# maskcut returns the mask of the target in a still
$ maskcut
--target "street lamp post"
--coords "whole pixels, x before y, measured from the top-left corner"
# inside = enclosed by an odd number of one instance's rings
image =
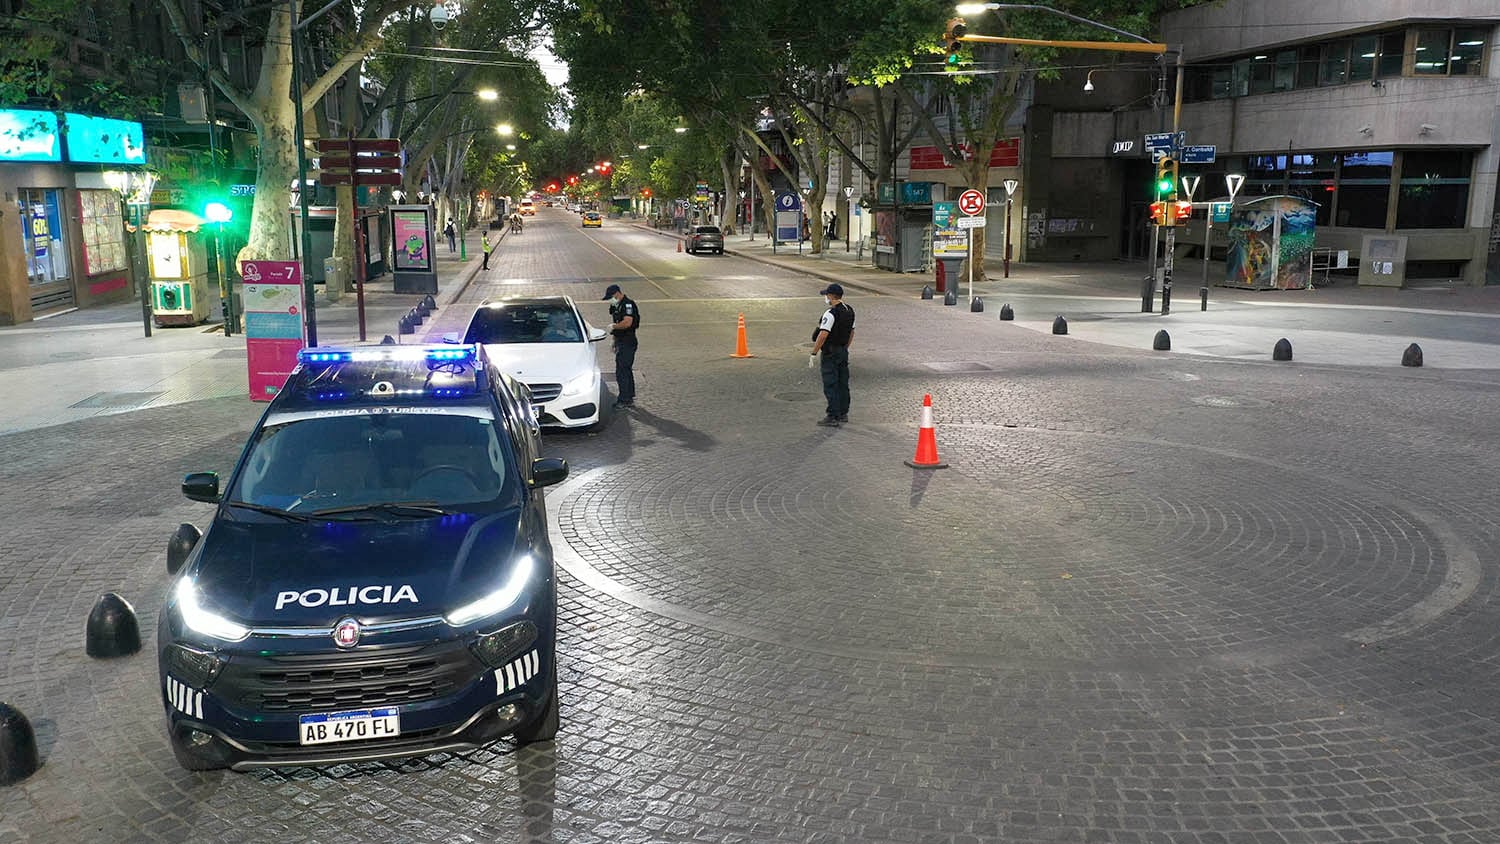
[[[131,229],[129,221],[131,214],[131,198],[138,195],[146,195],[148,202],[155,177],[150,171],[106,171],[104,175],[105,182],[119,195],[121,202],[122,225],[128,272],[134,284],[140,291],[144,337],[152,338],[153,330],[149,274],[141,273],[137,265],[138,246],[136,236],[145,221],[141,219],[136,220],[135,229]]]
[[[1003,263],[1003,278],[1009,278],[1009,272],[1012,248],[1011,243],[1011,214],[1013,202],[1013,194],[1019,185],[1019,181],[1014,179],[1008,179],[1003,182],[1007,194],[1004,225],[1005,229]]]
[[[846,185],[842,189],[843,194],[846,201],[846,217],[845,226],[846,254],[850,252],[851,248],[850,238],[853,219],[853,213],[852,196],[854,192],[854,187],[850,185]]]

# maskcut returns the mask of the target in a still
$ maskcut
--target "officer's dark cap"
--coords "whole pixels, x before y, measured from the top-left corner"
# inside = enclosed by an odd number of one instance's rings
[[[606,289],[602,298],[603,300],[607,300],[613,297],[617,293],[621,291],[619,284],[611,284]]]
[[[840,284],[836,283],[830,283],[827,287],[820,291],[819,290],[819,295],[833,295],[842,298],[844,294],[844,290]]]

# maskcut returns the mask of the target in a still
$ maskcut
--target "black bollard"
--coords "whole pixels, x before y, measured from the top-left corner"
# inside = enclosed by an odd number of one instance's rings
[[[429,294],[424,297],[423,302],[426,307],[431,311],[437,311],[438,307],[432,295]]]
[[[949,289],[945,294],[943,304],[946,306],[956,306],[957,302],[957,296],[956,291]]]
[[[415,326],[423,324],[424,319],[417,310],[414,308],[409,311],[407,316],[410,322]]]
[[[0,701],[0,786],[15,784],[29,777],[39,769],[40,763],[33,728],[22,712],[6,703]]]
[[[392,345],[396,344],[396,340],[392,335],[386,334],[381,340],[379,345]]]
[[[976,296],[971,299],[970,308],[971,313],[979,313],[984,311],[984,304],[982,298]]]
[[[402,316],[398,322],[398,335],[414,334],[414,327],[410,320],[407,316]]]
[[[920,298],[923,300],[932,300],[934,297],[934,291],[932,285],[925,285],[922,289]]]
[[[194,525],[185,523],[177,528],[169,539],[166,552],[167,568],[169,574],[176,574],[183,566],[201,538],[202,534]]]
[[[140,649],[140,635],[137,619],[132,606],[116,593],[110,592],[101,596],[96,602],[88,618],[86,628],[86,652],[91,658],[110,658],[132,654]]]
[[[1062,316],[1057,316],[1054,321],[1051,332],[1055,335],[1068,335],[1068,327],[1066,319]]]
[[[415,308],[416,312],[424,319],[430,316],[431,312],[426,305],[424,299],[417,304]]]
[[[1401,362],[1402,366],[1407,367],[1423,367],[1423,352],[1418,344],[1412,343],[1406,349],[1403,354]]]
[[[1003,321],[1010,321],[1014,319],[1014,313],[1012,307],[1008,302],[1002,306],[999,316],[999,319]]]
[[[1209,292],[1207,287],[1200,287],[1200,311],[1206,311],[1208,307],[1208,298]]]
[[[1273,350],[1273,360],[1278,361],[1291,361],[1293,357],[1292,347],[1288,339],[1282,338],[1277,341]]]
[[[1171,351],[1171,345],[1170,336],[1166,330],[1159,330],[1155,335],[1153,341],[1153,350],[1160,351]]]

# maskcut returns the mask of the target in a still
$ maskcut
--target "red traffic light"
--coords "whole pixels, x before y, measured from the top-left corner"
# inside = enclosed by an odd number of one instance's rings
[[[642,188],[641,191],[642,196],[647,197],[652,196],[652,192],[650,188]]]
[[[1162,226],[1168,225],[1167,216],[1167,207],[1168,203],[1164,201],[1151,202],[1149,209],[1153,225]]]
[[[1175,204],[1174,214],[1176,220],[1185,220],[1190,219],[1192,212],[1192,203],[1187,201],[1180,201]]]

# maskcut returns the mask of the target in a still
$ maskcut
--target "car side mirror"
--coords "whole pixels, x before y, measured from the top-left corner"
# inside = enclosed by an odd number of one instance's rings
[[[567,461],[561,458],[549,458],[538,458],[532,462],[530,484],[532,488],[541,488],[557,484],[566,479],[569,471]]]
[[[590,342],[598,342],[603,340],[609,335],[603,329],[590,326],[588,334]]]
[[[169,574],[174,575],[180,570],[203,535],[193,524],[182,523],[174,532],[170,538],[167,547],[167,569]]]
[[[182,492],[187,499],[208,503],[216,503],[220,500],[218,475],[214,472],[200,472],[189,474],[185,476],[181,486]]]
[[[441,338],[443,343],[448,344],[461,344],[461,336],[456,332],[449,332],[443,334]]]

